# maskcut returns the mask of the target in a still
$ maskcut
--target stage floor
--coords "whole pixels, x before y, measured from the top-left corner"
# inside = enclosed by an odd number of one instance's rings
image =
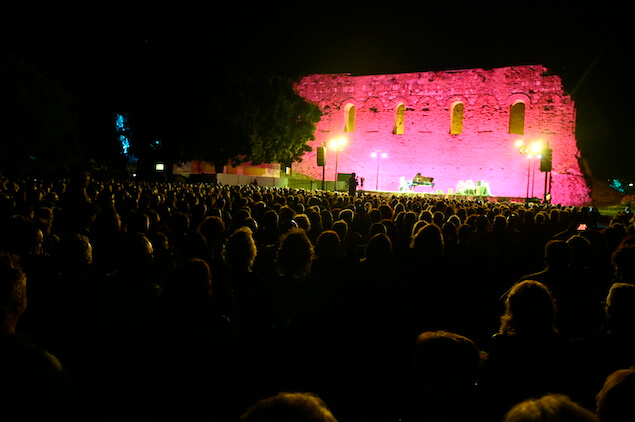
[[[430,192],[410,191],[386,191],[366,190],[359,190],[356,192],[360,195],[370,194],[371,195],[376,194],[394,196],[417,196],[433,198],[459,200],[493,202],[503,202],[526,203],[540,203],[542,199],[538,198],[510,197],[483,195],[446,194]]]

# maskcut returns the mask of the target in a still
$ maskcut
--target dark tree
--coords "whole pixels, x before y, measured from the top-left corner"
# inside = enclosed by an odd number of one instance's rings
[[[299,161],[304,153],[311,150],[307,142],[314,139],[315,126],[322,115],[318,107],[305,101],[295,90],[292,79],[270,73],[256,66],[231,67],[220,70],[203,65],[187,66],[187,72],[175,78],[174,73],[155,79],[155,89],[148,88],[146,99],[153,98],[149,103],[153,105],[136,113],[137,120],[145,129],[137,130],[133,127],[136,133],[143,134],[144,144],[158,138],[164,140],[163,153],[174,161],[203,160],[221,167],[231,160],[235,165],[249,160],[255,164],[262,163]]]
[[[0,126],[2,130],[0,137],[0,171],[17,176],[41,173],[48,174],[65,172],[73,162],[79,159],[79,147],[75,136],[78,122],[77,115],[73,109],[73,97],[56,81],[46,77],[31,66],[17,59],[13,55],[0,60]]]

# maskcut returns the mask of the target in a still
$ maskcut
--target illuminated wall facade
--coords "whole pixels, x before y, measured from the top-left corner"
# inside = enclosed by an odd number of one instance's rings
[[[466,181],[489,183],[491,196],[514,197],[543,197],[545,173],[539,171],[541,161],[528,152],[528,146],[537,141],[552,148],[551,194],[553,202],[569,205],[580,205],[590,202],[590,194],[578,161],[580,155],[575,138],[576,111],[572,99],[564,93],[561,80],[557,75],[549,75],[544,66],[515,66],[487,70],[481,69],[364,76],[341,74],[309,75],[297,84],[298,92],[307,100],[319,105],[323,112],[312,143],[313,151],[305,156],[302,162],[294,164],[293,170],[318,179],[322,179],[322,167],[317,166],[316,153],[318,145],[326,145],[325,180],[333,180],[337,173],[354,173],[365,179],[364,188],[370,190],[398,191],[401,177],[411,181],[416,173],[434,178],[435,187],[419,186],[417,192],[456,192],[457,186]],[[339,152],[330,146],[332,139],[346,139]]]

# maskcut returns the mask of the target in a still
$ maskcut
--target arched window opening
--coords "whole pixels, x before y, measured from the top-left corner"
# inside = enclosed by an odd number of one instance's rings
[[[345,117],[346,119],[344,132],[352,132],[354,131],[355,123],[355,106],[351,104],[350,104],[346,106],[345,111]]]
[[[399,135],[403,135],[404,133],[405,117],[405,105],[400,103],[396,110],[395,125],[393,130],[393,134]]]
[[[463,121],[464,103],[458,102],[453,105],[452,109],[451,118],[451,124],[450,133],[453,135],[461,134],[463,130]]]
[[[519,101],[514,104],[510,107],[509,132],[511,134],[524,134],[525,114],[525,104]]]

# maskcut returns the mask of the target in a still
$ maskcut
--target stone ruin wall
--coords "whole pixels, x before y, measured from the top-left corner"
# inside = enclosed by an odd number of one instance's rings
[[[322,167],[317,166],[316,147],[327,144],[325,180],[335,179],[335,151],[328,148],[329,140],[344,135],[348,141],[337,157],[338,173],[354,173],[365,179],[365,188],[373,190],[398,191],[400,176],[410,180],[416,173],[435,178],[435,190],[421,185],[415,189],[420,192],[454,191],[459,180],[487,181],[492,196],[525,198],[528,189],[531,196],[542,198],[544,191],[545,173],[539,171],[539,160],[528,163],[527,156],[520,153],[515,142],[519,140],[548,142],[554,152],[551,189],[552,202],[567,205],[582,205],[590,202],[590,192],[579,164],[580,153],[576,145],[575,132],[576,113],[573,100],[564,93],[560,77],[549,74],[544,66],[515,66],[503,68],[410,73],[387,75],[353,76],[346,74],[307,75],[297,84],[297,90],[306,100],[318,104],[323,112],[312,143],[313,151],[305,155],[302,162],[293,164],[294,171],[322,180]],[[526,104],[523,135],[509,133],[510,106],[519,101]],[[464,106],[462,133],[450,134],[452,105],[461,101]],[[393,134],[399,104],[405,105],[404,134]],[[352,104],[355,108],[353,131],[345,132],[347,110]],[[387,158],[372,158],[370,153],[375,150],[385,151]]]

